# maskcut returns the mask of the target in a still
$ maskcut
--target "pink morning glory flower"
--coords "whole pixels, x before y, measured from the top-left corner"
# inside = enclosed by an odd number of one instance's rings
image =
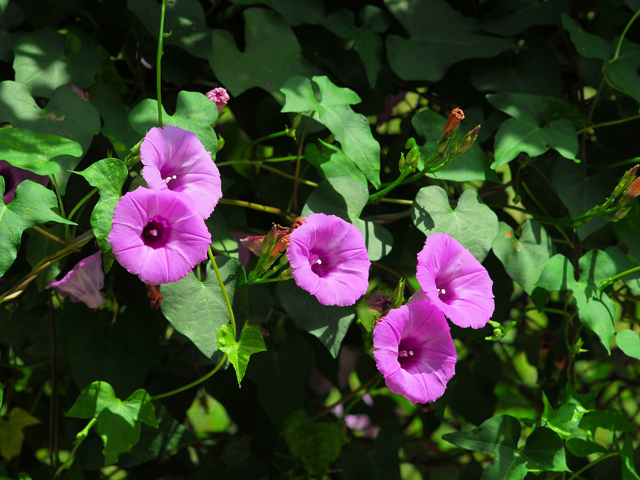
[[[222,196],[220,175],[217,167],[200,141],[194,133],[172,126],[166,126],[162,128],[152,128],[147,134],[140,148],[140,157],[144,167],[142,173],[144,178],[151,189],[170,190],[188,195],[192,200],[201,217],[208,218],[213,211],[217,203]]]
[[[378,370],[383,374],[387,386],[393,392],[404,396],[413,403],[425,403],[434,401],[444,393],[447,383],[454,375],[457,356],[447,321],[438,309],[426,302],[415,302],[392,310],[376,324],[373,332],[374,356]]]
[[[192,268],[207,258],[207,250],[211,242],[211,236],[204,222],[189,197],[169,190],[157,190],[140,187],[123,196],[115,208],[109,242],[119,263],[132,274],[136,274],[145,283],[155,285],[171,283],[184,278]]]
[[[486,270],[470,252],[461,245],[458,241],[446,234],[434,234],[427,238],[423,249],[418,255],[417,280],[422,288],[413,295],[410,302],[426,300],[437,308],[455,324],[461,327],[471,327],[475,329],[484,327],[492,316],[495,306],[492,288],[493,283]]]
[[[106,300],[100,292],[104,285],[104,273],[102,267],[102,260],[101,251],[98,252],[82,260],[77,264],[61,280],[53,281],[46,288],[52,288],[59,294],[64,297],[70,297],[72,302],[83,302],[90,308],[95,309],[101,307]]]
[[[318,213],[308,216],[305,222],[291,233],[289,246],[287,250],[287,257],[291,266],[292,275],[297,285],[315,296],[322,305],[352,306],[367,290],[370,264],[363,236],[358,228],[336,216]]]
[[[217,107],[219,113],[227,104],[230,99],[230,97],[226,89],[220,87],[212,90],[205,94],[207,98],[215,103]]]
[[[15,196],[15,190],[20,183],[25,180],[32,180],[46,186],[48,182],[48,177],[39,175],[29,171],[14,166],[5,161],[0,160],[0,177],[4,178],[5,188],[4,193],[2,198],[4,203],[8,204],[14,200]]]

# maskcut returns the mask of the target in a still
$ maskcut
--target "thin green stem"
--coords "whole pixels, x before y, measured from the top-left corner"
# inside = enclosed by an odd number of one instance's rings
[[[274,158],[262,159],[255,159],[233,160],[225,162],[215,163],[219,167],[237,164],[251,164],[260,165],[264,163],[273,163],[297,160],[297,156],[278,157]],[[304,156],[301,157],[304,158]]]
[[[630,164],[634,164],[640,163],[640,157],[633,157],[635,158],[628,159],[621,161],[602,166],[596,165],[589,165],[590,168],[604,170],[611,169]]]
[[[373,194],[369,195],[369,201],[373,200],[377,198],[385,195],[398,185],[405,179],[409,172],[401,172],[400,176],[393,182],[382,190]]]
[[[94,188],[78,202],[78,203],[72,210],[67,218],[68,220],[72,220],[72,218],[74,215],[83,204],[91,198],[94,194],[98,192],[98,188]]]
[[[244,156],[244,152],[249,148],[253,147],[253,146],[266,140],[272,139],[284,136],[290,136],[295,135],[295,130],[286,129],[285,130],[264,136],[257,139],[249,143],[242,149],[241,154],[241,158]],[[298,157],[293,157],[296,158]]]
[[[378,200],[381,202],[397,204],[406,205],[412,205],[413,201],[412,200],[398,199],[382,198]]]
[[[600,457],[586,465],[571,476],[568,480],[574,480],[579,477],[579,475],[599,462],[610,457],[618,455],[618,453],[616,452],[611,452]]]
[[[589,129],[593,129],[601,127],[610,126],[619,124],[638,119],[640,118],[640,114],[621,119],[592,125],[584,128],[576,132],[579,135],[589,130]]]
[[[67,459],[64,464],[59,467],[55,473],[54,478],[59,476],[62,472],[70,467],[74,461],[75,455],[78,449],[83,442],[87,437],[89,432],[97,422],[97,418],[92,418],[88,423],[82,431],[78,433],[74,446]]]
[[[628,22],[619,39],[614,56],[609,62],[611,64],[616,62],[618,58],[621,48],[624,39],[629,29],[634,22],[640,14],[640,10],[638,10]]]
[[[49,178],[50,178],[56,194],[58,202],[60,212],[62,217],[67,218],[65,211],[63,200],[56,180],[55,175],[50,175]],[[70,234],[69,225],[65,224],[64,226],[65,232],[65,242],[69,242],[70,238]]]
[[[166,0],[162,0],[161,10],[160,27],[158,43],[157,58],[156,89],[157,88],[158,117],[158,123],[159,127],[163,128],[162,115],[161,83],[161,59],[163,55],[164,24],[166,7]]]
[[[640,271],[640,266],[638,266],[631,269],[627,270],[612,277],[606,279],[600,282],[599,289],[601,291],[605,288],[610,285],[615,281],[625,276],[635,272]]]
[[[260,211],[271,213],[283,216],[293,220],[297,215],[291,212],[289,212],[273,207],[265,206],[260,204],[239,200],[222,198],[219,201],[220,204],[225,204],[238,206],[255,210]]]
[[[236,326],[234,314],[232,306],[230,301],[222,278],[214,257],[210,247],[208,250],[208,256],[211,262],[216,274],[217,279],[221,289],[229,314],[230,319],[230,323],[233,328],[235,334],[236,331]]]
[[[51,239],[68,247],[68,243],[56,236],[37,226],[35,226],[31,228],[35,229],[34,230]]]
[[[238,165],[242,164],[255,165],[259,165],[260,167],[273,172],[283,177],[293,180],[297,178],[294,176],[286,173],[280,170],[265,164],[249,160],[237,160],[225,162],[218,164],[218,167],[229,165]],[[298,178],[298,182],[315,188],[319,185],[317,183],[300,178]]]
[[[165,393],[149,397],[152,402],[153,401],[168,397],[182,392],[191,388],[205,381],[212,376],[223,366],[227,359],[227,354],[224,354],[222,358],[214,368],[214,369],[202,377],[184,386]]]
[[[304,146],[304,141],[309,127],[313,117],[316,113],[314,110],[309,117],[303,130],[300,140],[298,148],[296,166],[294,179],[293,200],[293,210],[298,212],[298,201],[297,197],[298,189],[298,183],[300,179],[300,173],[301,161],[303,157],[302,153]]]

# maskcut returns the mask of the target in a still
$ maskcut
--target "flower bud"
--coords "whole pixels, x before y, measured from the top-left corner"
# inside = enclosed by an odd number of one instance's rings
[[[453,136],[458,127],[460,122],[465,118],[463,111],[459,108],[454,108],[456,109],[452,110],[443,131],[441,138],[442,139]]]
[[[407,163],[405,164],[413,169],[415,169],[416,168],[420,160],[421,152],[418,146],[416,145],[411,148],[411,149],[407,155],[405,163]]]
[[[481,127],[478,125],[466,135],[462,141],[458,150],[458,154],[461,154],[467,151],[474,143]]]
[[[384,313],[388,311],[391,305],[392,297],[381,292],[375,292],[368,297],[367,302],[367,306],[371,309],[375,310],[380,313]]]
[[[230,97],[226,89],[219,87],[221,88],[216,88],[206,93],[207,98],[215,103],[219,114],[227,104],[230,99]]]
[[[406,163],[405,158],[403,153],[401,153],[401,156],[399,162],[398,167],[401,172],[403,171],[406,165]]]
[[[631,184],[628,188],[626,192],[626,196],[630,198],[634,198],[640,195],[640,178],[636,178]]]
[[[225,144],[225,140],[222,136],[218,136],[217,151],[218,152],[223,148]]]
[[[404,292],[406,280],[405,278],[401,278],[398,283],[394,290],[393,295],[391,300],[391,304],[390,308],[393,309],[400,307],[404,301]]]
[[[628,214],[632,207],[628,206],[616,211],[616,212],[614,216],[614,222],[618,221],[622,219]]]
[[[292,126],[292,129],[297,129],[301,122],[302,117],[302,113],[299,113],[294,119]]]

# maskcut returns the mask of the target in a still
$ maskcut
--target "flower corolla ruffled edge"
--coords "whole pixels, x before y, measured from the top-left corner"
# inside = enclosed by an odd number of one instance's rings
[[[46,288],[52,288],[59,294],[64,297],[70,297],[72,302],[83,302],[90,308],[95,309],[100,308],[106,301],[100,292],[104,285],[104,274],[102,266],[102,256],[100,251],[78,262],[61,280],[53,281]]]
[[[341,306],[353,305],[367,291],[370,263],[362,233],[357,227],[336,216],[317,213],[308,216],[303,224],[292,231],[287,254],[293,278],[298,286],[315,296],[321,304],[328,306],[336,305]]]
[[[383,375],[387,386],[392,392],[402,395],[413,403],[423,403],[432,402],[443,395],[449,380],[454,376],[457,355],[448,324],[442,313],[438,309],[426,302],[414,302],[389,311],[386,316],[378,320],[373,331],[374,358],[378,369]]]
[[[211,242],[211,236],[204,221],[191,201],[186,195],[167,190],[158,190],[139,187],[121,198],[114,211],[112,229],[109,235],[109,242],[118,262],[129,272],[136,275],[145,283],[156,285],[171,283],[182,279],[198,264],[207,259],[207,251]]]
[[[144,166],[142,174],[149,188],[159,190],[169,190],[187,195],[191,200],[200,216],[205,219],[209,217],[222,196],[221,179],[219,171],[208,152],[194,133],[174,126],[166,126],[162,128],[154,127],[148,132],[140,147],[140,159]]]
[[[421,287],[411,298],[410,302],[422,301],[426,300],[438,309],[457,326],[477,329],[485,326],[494,312],[495,304],[492,289],[493,283],[487,271],[474,256],[455,239],[447,234],[435,234],[428,237],[422,250],[418,255],[418,264],[416,277]]]

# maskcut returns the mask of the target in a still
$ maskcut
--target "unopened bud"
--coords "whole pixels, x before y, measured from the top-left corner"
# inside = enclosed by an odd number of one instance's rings
[[[301,122],[302,117],[302,113],[299,113],[294,119],[292,126],[293,130],[297,129]]]
[[[626,171],[615,188],[612,194],[612,198],[615,198],[623,192],[626,192],[630,185],[636,180],[635,175],[638,169],[638,164],[632,168],[630,170]]]
[[[450,137],[454,134],[458,127],[460,122],[465,118],[463,111],[459,108],[455,108],[450,114],[446,124],[443,131],[441,139],[446,139],[444,138]]]
[[[474,143],[481,127],[478,125],[466,135],[462,141],[458,150],[458,154],[461,154],[467,151]]]
[[[626,196],[630,198],[634,198],[640,195],[640,178],[636,178],[631,184],[628,188],[626,192]]]
[[[420,159],[421,153],[421,152],[418,146],[417,145],[412,147],[412,148],[407,155],[406,160],[406,165],[412,168],[416,168],[418,165]]]
[[[406,280],[405,278],[401,278],[398,283],[394,291],[392,296],[390,308],[398,308],[403,304],[404,300],[404,292]]]
[[[276,240],[278,229],[276,225],[273,225],[269,233],[264,239],[262,243],[260,254],[262,256],[266,256],[270,255]]]
[[[403,171],[406,165],[406,161],[405,158],[404,153],[401,153],[401,156],[399,162],[398,167],[401,172]]]
[[[392,297],[381,292],[375,292],[368,297],[367,302],[367,306],[371,309],[378,311],[380,313],[384,313],[388,311],[391,305]]]
[[[631,209],[631,205],[621,209],[617,211],[616,212],[614,216],[614,222],[622,219],[628,214]]]
[[[291,268],[289,268],[281,274],[279,278],[282,280],[287,280],[293,278],[291,270]]]
[[[442,138],[436,147],[436,152],[439,158],[445,156],[449,146],[451,140],[451,136],[447,138],[443,139]]]
[[[225,144],[225,140],[222,136],[218,136],[217,151],[218,152],[223,148]]]

